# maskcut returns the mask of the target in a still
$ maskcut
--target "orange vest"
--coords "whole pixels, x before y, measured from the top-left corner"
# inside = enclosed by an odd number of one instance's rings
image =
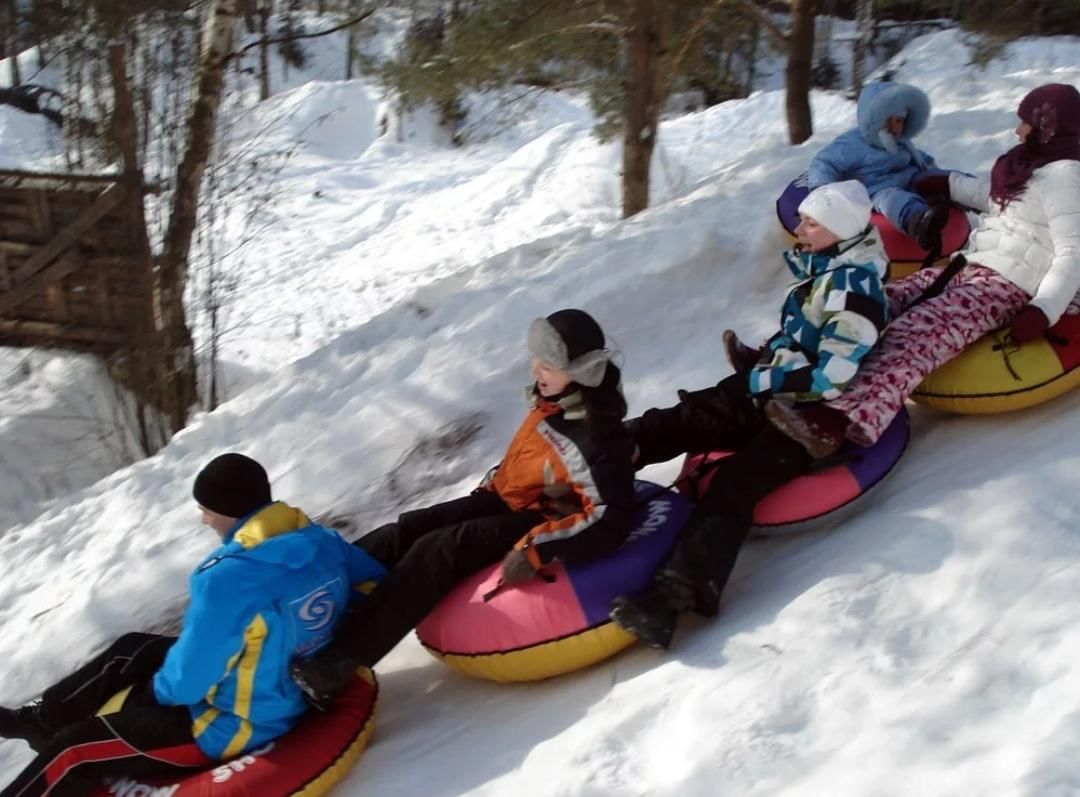
[[[579,395],[573,394],[560,404],[532,396],[533,406],[514,436],[487,488],[495,491],[512,511],[536,510],[547,519],[530,530],[514,547],[526,550],[535,568],[558,557],[558,551],[567,547],[566,543],[591,528],[596,539],[585,547],[615,547],[630,529],[623,529],[623,506],[633,499],[633,472],[628,455],[612,456],[587,436]],[[613,494],[620,506],[608,522],[602,522]],[[612,546],[601,540],[610,536],[616,544]],[[603,475],[593,471],[599,460]]]

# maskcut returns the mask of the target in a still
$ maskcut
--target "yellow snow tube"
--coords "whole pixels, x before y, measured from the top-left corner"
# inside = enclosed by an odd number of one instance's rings
[[[1074,302],[1065,316],[1042,338],[1019,345],[1013,342],[1007,330],[999,330],[979,340],[954,359],[944,364],[928,376],[912,396],[918,403],[945,411],[963,414],[987,414],[1013,411],[1044,403],[1080,385],[1080,306]]]

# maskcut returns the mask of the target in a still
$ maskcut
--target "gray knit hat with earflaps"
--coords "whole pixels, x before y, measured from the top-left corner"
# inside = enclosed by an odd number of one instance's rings
[[[605,339],[602,329],[588,313],[578,309],[562,309],[544,318],[537,318],[530,325],[527,342],[529,352],[535,357],[566,372],[576,383],[588,387],[597,387],[603,382],[610,356],[605,347]]]

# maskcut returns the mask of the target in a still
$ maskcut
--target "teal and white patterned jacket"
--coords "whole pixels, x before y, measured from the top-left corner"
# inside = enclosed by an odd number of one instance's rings
[[[872,226],[862,236],[840,243],[837,248],[814,254],[792,250],[784,253],[785,262],[798,280],[790,290],[782,307],[781,331],[768,342],[766,356],[749,374],[749,392],[760,397],[783,396],[798,401],[828,400],[837,397],[855,375],[861,360],[874,346],[887,323],[887,304],[883,288],[888,262],[876,228]]]

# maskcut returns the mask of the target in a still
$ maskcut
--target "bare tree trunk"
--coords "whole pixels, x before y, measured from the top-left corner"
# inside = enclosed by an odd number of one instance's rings
[[[8,17],[8,7],[6,3],[0,7],[0,60],[7,59],[12,52],[14,52],[14,47],[8,47],[11,44],[12,32]],[[13,79],[11,85],[18,85],[18,83]]]
[[[858,0],[856,14],[856,38],[853,44],[852,59],[852,94],[857,97],[863,86],[866,70],[865,65],[866,53],[873,36],[874,16],[874,0]]]
[[[256,17],[258,12],[257,7],[259,0],[239,0],[238,13],[243,16],[246,33],[253,34],[257,32]]]
[[[130,276],[143,282],[143,295],[150,297],[152,293],[152,257],[147,230],[143,200],[143,176],[139,158],[139,140],[135,107],[127,66],[127,49],[122,39],[118,38],[109,43],[108,62],[114,98],[112,131],[115,146],[121,155],[128,217],[139,255],[140,271]],[[136,331],[129,354],[122,362],[110,364],[110,373],[116,381],[125,385],[135,396],[139,442],[144,456],[151,455],[161,448],[168,436],[158,427],[150,407],[163,409],[167,381],[163,379],[159,365],[163,360],[160,349],[160,337],[156,329],[152,305],[149,300],[135,326]]]
[[[351,80],[354,76],[354,66],[359,45],[359,35],[357,25],[348,26],[347,32],[346,45],[346,59],[345,80]],[[355,12],[355,2],[346,2],[344,11],[346,15],[353,16]]]
[[[1043,23],[1045,16],[1045,0],[1037,0],[1032,16],[1031,34],[1037,36],[1042,35]]]
[[[19,16],[16,0],[9,0],[7,7],[8,22],[7,27],[11,37],[10,58],[12,82],[13,86],[22,85],[21,72],[18,59],[22,46],[18,25]]]
[[[197,217],[202,179],[213,142],[227,56],[231,46],[237,0],[211,0],[203,35],[195,92],[187,125],[185,152],[177,170],[167,230],[165,234],[159,269],[162,324],[171,358],[173,404],[170,408],[174,428],[182,428],[197,397],[193,342],[185,320],[183,298],[188,279],[188,258]]]
[[[725,94],[730,97],[731,87],[736,84],[733,74],[733,69],[734,59],[737,43],[737,35],[733,37],[726,34],[722,36],[722,44],[725,53],[723,61],[722,73],[722,77]]]
[[[655,147],[660,113],[663,102],[662,60],[664,56],[670,16],[668,0],[635,0],[626,40],[625,77],[625,100],[623,126],[622,216],[628,218],[648,207],[651,159]]]
[[[345,79],[349,80],[353,79],[353,69],[357,45],[357,35],[355,27],[350,27],[347,32],[346,45],[346,58]]]
[[[258,12],[258,23],[261,42],[259,49],[259,78],[260,82],[259,97],[260,101],[270,98],[270,84],[269,45],[267,41],[269,37],[269,20],[271,13],[271,0],[260,0]]]
[[[800,144],[812,135],[812,118],[809,99],[810,81],[814,41],[814,21],[816,9],[816,0],[791,0],[791,8],[788,59],[786,70],[786,110],[790,143]]]
[[[760,25],[755,18],[751,24],[751,30],[750,34],[751,38],[747,69],[747,73],[745,87],[745,96],[749,96],[753,92],[753,88],[756,78],[756,64],[758,53],[760,34]]]
[[[65,121],[63,128],[65,140],[65,162],[69,170],[80,170],[84,168],[86,160],[85,143],[87,132],[83,123],[84,114],[82,103],[86,54],[91,50],[87,45],[84,32],[75,31],[64,34],[61,49],[64,59],[66,91],[63,96],[62,114]]]

